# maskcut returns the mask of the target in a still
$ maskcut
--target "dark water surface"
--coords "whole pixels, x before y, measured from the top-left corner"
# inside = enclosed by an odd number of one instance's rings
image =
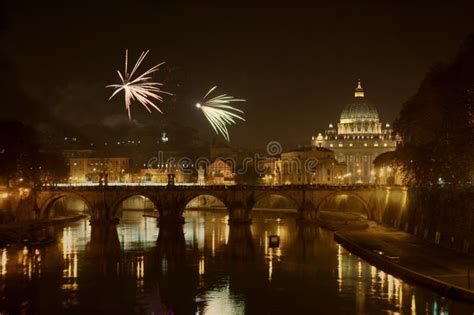
[[[444,298],[426,289],[408,284],[374,267],[348,252],[334,242],[332,233],[314,226],[298,227],[291,216],[283,214],[255,213],[251,226],[228,226],[226,213],[206,211],[187,211],[185,225],[158,228],[155,219],[142,217],[143,212],[125,212],[119,226],[91,226],[86,219],[57,229],[58,242],[45,247],[9,247],[0,249],[0,314],[270,314],[473,314],[474,306]],[[279,235],[281,239],[280,247],[272,249],[268,246],[268,235]]]

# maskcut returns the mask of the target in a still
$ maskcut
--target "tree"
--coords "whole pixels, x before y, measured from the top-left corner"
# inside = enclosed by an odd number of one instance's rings
[[[395,124],[395,131],[402,137],[402,142],[397,149],[396,158],[401,165],[406,177],[407,183],[418,186],[425,186],[435,183],[440,180],[455,185],[461,184],[469,180],[473,170],[474,160],[474,122],[473,118],[474,92],[474,33],[464,43],[455,59],[450,64],[438,64],[432,67],[422,82],[417,93],[405,103]]]
[[[65,179],[68,173],[67,165],[60,151],[56,151],[40,152],[38,149],[36,132],[31,128],[18,121],[0,121],[0,161],[0,176],[7,185],[14,183],[22,185],[38,185],[42,183],[56,183]]]
[[[0,176],[3,177],[8,186],[12,180],[16,180],[24,182],[36,182],[38,178],[38,172],[35,164],[38,158],[38,153],[34,131],[30,128],[17,121],[0,121],[0,152]]]
[[[68,176],[69,170],[67,166],[67,163],[63,155],[58,151],[48,151],[46,152],[40,152],[38,162],[36,163],[39,171],[39,179],[41,183],[55,184],[64,181]]]
[[[234,178],[236,184],[243,185],[254,185],[258,184],[259,178],[259,176],[254,167],[250,167],[244,172],[236,174]]]

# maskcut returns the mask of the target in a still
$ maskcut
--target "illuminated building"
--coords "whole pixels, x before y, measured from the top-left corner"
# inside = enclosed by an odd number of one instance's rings
[[[0,176],[0,189],[6,189],[8,186],[8,181],[6,176]]]
[[[191,179],[190,180],[191,175],[179,169],[175,169],[171,170],[177,166],[174,163],[173,166],[163,168],[159,168],[155,169],[151,168],[141,169],[139,173],[135,173],[131,175],[131,182],[152,183],[157,183],[164,184],[168,183],[168,174],[175,174],[175,183],[190,183]]]
[[[376,107],[365,99],[364,91],[359,81],[352,101],[343,108],[338,125],[329,124],[329,128],[324,132],[312,137],[312,145],[315,147],[327,148],[334,151],[337,161],[346,164],[346,174],[351,174],[350,178],[351,182],[360,183],[374,183],[375,181],[373,162],[376,157],[382,153],[395,150],[397,142],[396,137],[392,135],[392,130],[389,123],[383,125],[380,121]]]
[[[335,153],[331,150],[320,147],[303,147],[298,149],[281,153],[281,184],[343,184],[345,181],[345,177],[346,165],[337,161],[335,157]]]
[[[227,162],[221,159],[217,159],[209,165],[207,175],[207,184],[214,185],[231,185],[235,184],[234,177],[235,175],[233,170],[234,166]]]
[[[127,181],[126,177],[129,172],[130,159],[126,157],[103,157],[99,158],[89,157],[82,157],[78,158],[69,158],[70,173],[70,177],[69,179],[71,183],[82,183],[89,182],[96,183],[103,182],[101,183],[109,182],[107,183],[123,182]]]

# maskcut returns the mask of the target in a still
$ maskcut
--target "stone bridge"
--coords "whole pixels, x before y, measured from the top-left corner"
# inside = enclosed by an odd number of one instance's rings
[[[159,213],[159,222],[183,222],[183,213],[188,203],[197,197],[205,195],[213,196],[222,202],[229,212],[229,223],[245,223],[251,222],[252,209],[259,200],[274,195],[281,196],[289,200],[296,206],[300,220],[308,222],[315,221],[322,203],[339,195],[349,195],[359,200],[367,214],[367,218],[376,220],[380,215],[377,205],[377,200],[383,199],[390,187],[370,186],[357,185],[351,186],[289,185],[279,186],[187,186],[124,186],[101,186],[53,187],[46,187],[34,193],[34,200],[37,217],[48,218],[51,208],[57,200],[69,196],[73,196],[82,199],[88,206],[92,221],[110,221],[117,220],[120,207],[123,201],[133,196],[142,196],[148,198],[155,206]]]

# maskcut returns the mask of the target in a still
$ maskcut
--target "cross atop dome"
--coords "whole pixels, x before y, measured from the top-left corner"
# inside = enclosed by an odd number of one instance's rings
[[[362,80],[358,79],[358,85],[356,89],[355,88],[355,92],[354,96],[357,98],[358,97],[364,97],[364,93],[363,89],[361,85],[361,81]]]

